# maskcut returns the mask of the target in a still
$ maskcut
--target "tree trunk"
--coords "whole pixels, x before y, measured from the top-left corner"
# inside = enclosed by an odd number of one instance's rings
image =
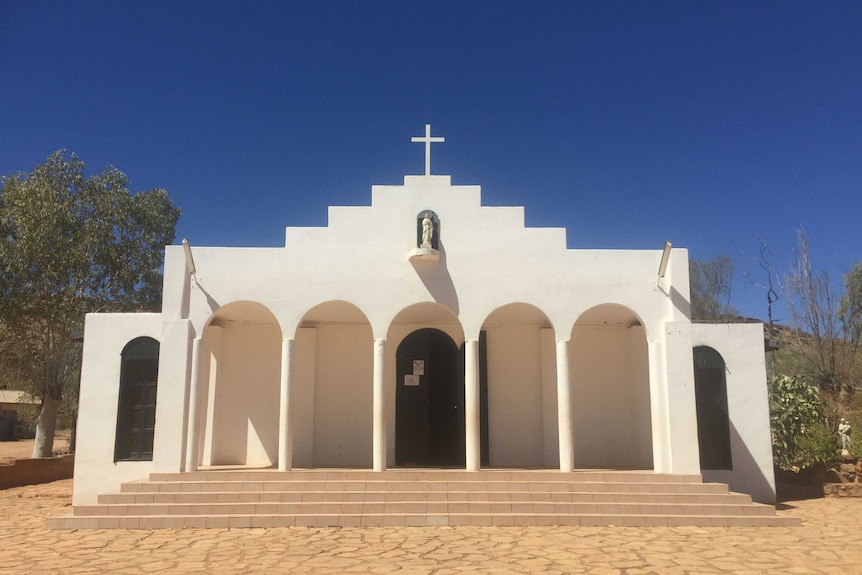
[[[57,412],[59,405],[59,400],[54,399],[50,394],[45,394],[42,399],[42,404],[36,424],[36,433],[34,446],[31,457],[34,458],[41,458],[52,457]]]

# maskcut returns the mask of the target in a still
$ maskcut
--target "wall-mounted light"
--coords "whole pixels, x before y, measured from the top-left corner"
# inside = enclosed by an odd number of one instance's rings
[[[195,275],[196,270],[192,254],[190,245],[188,239],[182,239],[182,245],[184,250],[186,262],[186,266],[188,271],[190,275]]]
[[[666,241],[663,252],[658,272],[659,279],[664,278],[666,273],[669,257],[671,252],[672,244],[670,241]]]

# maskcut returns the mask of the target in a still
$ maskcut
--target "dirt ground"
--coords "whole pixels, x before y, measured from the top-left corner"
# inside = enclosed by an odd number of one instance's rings
[[[34,439],[22,439],[24,440],[4,441],[0,441],[0,462],[7,462],[13,459],[29,459],[32,453],[34,443]],[[53,446],[53,451],[64,451],[68,450],[71,430],[58,430],[55,434],[55,438]]]

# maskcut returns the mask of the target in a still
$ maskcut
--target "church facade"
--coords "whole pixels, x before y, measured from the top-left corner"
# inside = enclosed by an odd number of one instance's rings
[[[559,469],[563,473],[586,469],[648,469],[660,474],[702,474],[705,480],[723,482],[763,503],[775,499],[761,324],[692,324],[690,316],[687,250],[568,250],[565,229],[525,227],[523,208],[482,206],[479,186],[453,186],[449,176],[431,175],[426,150],[426,175],[405,177],[403,186],[373,186],[370,206],[330,207],[326,228],[287,228],[284,248],[166,247],[162,313],[90,314],[86,319],[73,504],[90,504],[99,495],[153,472],[193,471],[202,468],[360,468],[376,470],[404,467]]]

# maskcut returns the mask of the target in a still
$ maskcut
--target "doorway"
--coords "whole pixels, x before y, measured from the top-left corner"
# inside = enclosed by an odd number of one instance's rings
[[[397,466],[438,467],[463,467],[465,462],[464,370],[461,353],[452,338],[442,331],[430,327],[411,332],[399,345],[396,355],[396,434],[395,457]]]

